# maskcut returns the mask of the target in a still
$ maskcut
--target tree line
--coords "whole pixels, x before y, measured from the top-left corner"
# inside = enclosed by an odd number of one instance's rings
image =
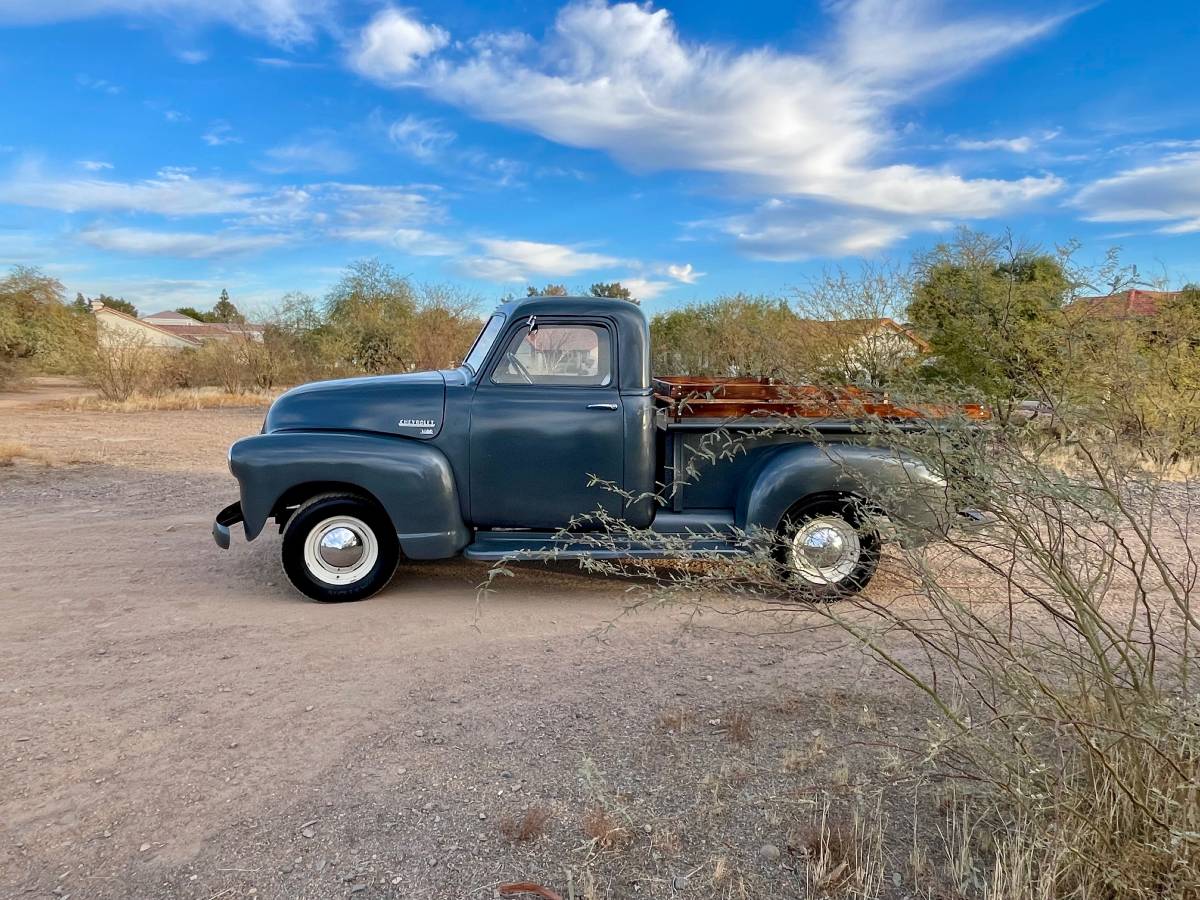
[[[865,263],[853,270],[832,269],[780,296],[740,293],[695,301],[651,316],[656,373],[772,377],[782,381],[857,382],[892,391],[920,395],[950,391],[992,404],[1005,419],[1030,396],[1053,396],[1058,404],[1106,403],[1124,408],[1128,431],[1136,436],[1171,434],[1168,444],[1195,450],[1200,427],[1200,288],[1190,287],[1164,298],[1153,316],[1114,316],[1075,301],[1081,296],[1110,294],[1144,283],[1136,270],[1111,253],[1099,266],[1077,266],[1073,245],[1048,251],[1002,237],[964,231],[903,264]],[[478,331],[486,306],[481,298],[453,285],[416,283],[375,258],[353,262],[323,297],[288,293],[271,309],[251,317],[264,326],[262,340],[245,338],[217,343],[155,363],[153,375],[124,378],[121,392],[214,384],[229,390],[268,389],[318,378],[450,367],[461,361]],[[0,381],[38,372],[92,375],[112,364],[97,349],[95,322],[82,295],[67,303],[61,282],[35,269],[18,266],[0,281]],[[239,323],[248,318],[224,290],[211,310],[180,309],[201,321]],[[638,302],[621,283],[596,283],[587,292],[596,297]],[[527,288],[528,296],[565,296],[564,284]],[[122,299],[100,295],[105,304],[135,316],[138,311]]]

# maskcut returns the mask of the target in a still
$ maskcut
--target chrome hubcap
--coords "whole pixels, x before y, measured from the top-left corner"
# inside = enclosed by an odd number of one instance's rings
[[[339,526],[327,532],[321,537],[319,545],[319,553],[322,561],[334,568],[347,568],[352,566],[361,559],[364,549],[364,542],[357,533],[350,528]]]
[[[304,552],[305,565],[312,577],[326,584],[341,585],[352,583],[366,576],[374,566],[379,556],[379,545],[372,529],[361,520],[351,516],[339,516],[324,520],[311,529],[305,541]]]
[[[860,559],[862,550],[858,533],[852,524],[838,516],[822,516],[808,520],[799,526],[793,538],[791,552],[791,564],[797,574],[811,584],[826,585],[836,584],[852,574]]]

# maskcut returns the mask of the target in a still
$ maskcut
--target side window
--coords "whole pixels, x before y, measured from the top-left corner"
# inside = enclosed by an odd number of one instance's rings
[[[510,340],[493,372],[492,381],[498,384],[526,384],[592,386],[609,386],[613,383],[610,339],[607,327],[590,325],[539,324],[531,334],[528,327],[521,328]]]

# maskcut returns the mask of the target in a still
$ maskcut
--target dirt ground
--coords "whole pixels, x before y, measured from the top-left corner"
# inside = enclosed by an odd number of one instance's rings
[[[404,565],[389,590],[364,603],[336,605],[311,603],[290,588],[280,571],[276,533],[220,551],[209,537],[212,514],[237,496],[224,457],[232,439],[259,430],[263,409],[130,413],[74,412],[0,403],[0,440],[21,441],[42,454],[0,472],[0,897],[354,897],[491,898],[500,882],[534,880],[576,897],[807,896],[793,841],[796,827],[813,819],[825,789],[854,793],[869,781],[904,805],[870,746],[922,728],[921,706],[900,699],[893,679],[827,629],[783,634],[774,620],[730,618],[719,601],[699,620],[666,608],[622,616],[627,585],[583,575],[570,566],[523,568],[490,599],[476,598],[485,568],[462,561]],[[598,808],[609,810],[614,830],[594,841]]]

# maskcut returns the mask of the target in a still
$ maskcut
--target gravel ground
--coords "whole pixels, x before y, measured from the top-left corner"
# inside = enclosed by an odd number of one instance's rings
[[[0,413],[0,439],[16,439],[69,466],[19,461],[0,477],[0,897],[492,897],[502,882],[532,880],[577,897],[806,896],[802,861],[806,830],[827,801],[843,812],[866,797],[881,796],[885,814],[904,821],[912,789],[887,775],[884,746],[923,727],[923,707],[894,686],[894,680],[827,629],[755,635],[718,600],[699,619],[661,608],[622,617],[626,587],[564,567],[524,567],[491,598],[476,596],[485,568],[462,561],[404,565],[389,590],[364,603],[326,606],[309,602],[290,589],[279,568],[277,534],[221,552],[209,537],[211,515],[235,495],[223,456],[230,440],[258,430],[262,409],[119,414],[9,408]],[[884,575],[875,591],[900,590]]]

